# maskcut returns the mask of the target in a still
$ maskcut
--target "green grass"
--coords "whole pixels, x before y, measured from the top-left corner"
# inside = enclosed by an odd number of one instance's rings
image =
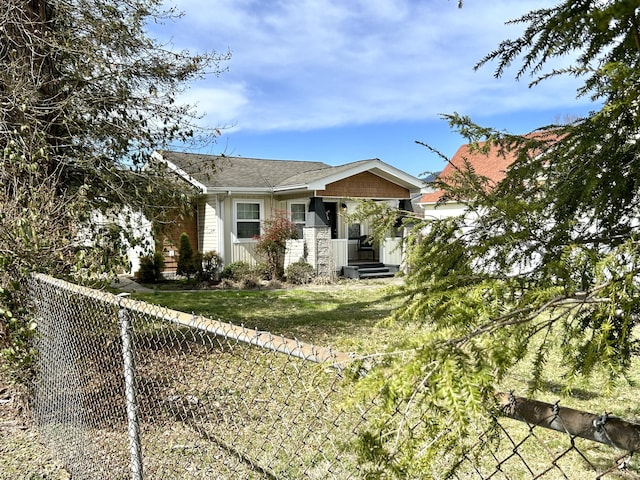
[[[142,293],[133,294],[133,298],[168,307],[176,310],[193,313],[303,341],[360,353],[374,353],[385,349],[395,336],[410,328],[398,325],[394,329],[380,325],[402,301],[396,288],[377,285],[311,290],[306,289],[256,290],[230,290]],[[620,410],[615,414],[632,419],[640,418],[640,410],[636,407],[640,402],[640,362],[636,361],[626,378],[620,378],[608,392],[605,386],[607,372],[603,372],[576,385],[571,395],[561,390],[565,380],[558,375],[563,366],[559,351],[553,349],[548,356],[543,378],[544,388],[536,394],[536,398],[552,403],[559,399],[564,405],[593,412],[612,411],[612,398]],[[513,390],[517,395],[527,396],[528,385],[527,381],[531,372],[531,357],[518,364],[500,386],[505,391]]]
[[[388,317],[401,301],[397,296],[397,291],[390,287],[370,286],[363,288],[328,288],[321,291],[301,289],[263,290],[226,290],[187,292],[135,293],[132,298],[185,312],[193,313],[258,330],[324,346],[330,346],[350,351],[367,351],[370,346],[385,343],[389,332],[377,326],[380,321]]]
[[[381,324],[403,300],[393,288],[380,286],[347,286],[343,288],[329,287],[321,289],[243,290],[180,292],[135,293],[134,298],[177,310],[196,313],[212,318],[293,338],[323,346],[331,346],[339,350],[361,353],[373,353],[384,350],[398,336],[409,335],[410,327],[396,326],[392,328]],[[550,351],[543,377],[543,389],[532,397],[551,403],[559,401],[559,405],[593,413],[610,412],[614,415],[633,421],[640,417],[640,389],[640,363],[636,361],[627,378],[616,381],[610,390],[604,388],[606,371],[575,386],[572,395],[562,391],[563,378],[558,373],[563,369],[559,351]],[[527,426],[520,422],[505,420],[513,439],[529,438],[519,450],[531,467],[537,471],[548,467],[553,459],[570,445],[566,435],[537,428],[533,438]],[[513,390],[516,395],[527,397],[528,379],[532,369],[529,358],[516,366],[497,388],[506,391]],[[614,457],[620,453],[597,443],[580,440],[580,448],[600,470],[612,466]],[[589,470],[576,452],[564,460],[563,470],[573,478],[589,475]],[[503,445],[507,449],[504,458],[509,458],[511,446],[508,442]],[[522,466],[513,464],[509,467],[515,471]],[[633,472],[639,472],[634,464]]]

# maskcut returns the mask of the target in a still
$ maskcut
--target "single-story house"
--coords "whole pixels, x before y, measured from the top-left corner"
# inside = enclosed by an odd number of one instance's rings
[[[398,265],[402,262],[402,254],[396,247],[399,242],[392,231],[384,241],[365,252],[366,243],[361,240],[371,232],[369,224],[348,223],[345,214],[355,209],[358,199],[373,199],[402,210],[411,210],[411,198],[418,198],[423,189],[423,181],[377,159],[363,160],[335,166],[313,161],[270,160],[262,159],[207,155],[169,151],[161,151],[154,154],[155,159],[166,163],[170,169],[199,190],[196,204],[192,243],[199,252],[217,251],[225,265],[238,261],[245,261],[253,264],[261,260],[255,256],[256,236],[260,235],[265,221],[279,212],[286,212],[299,230],[299,237],[304,244],[298,244],[299,252],[306,252],[305,259],[314,266],[319,274],[339,272],[345,267],[366,256],[383,264]]]

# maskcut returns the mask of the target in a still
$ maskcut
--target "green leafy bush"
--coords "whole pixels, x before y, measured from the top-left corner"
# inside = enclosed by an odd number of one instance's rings
[[[201,269],[199,273],[201,280],[206,281],[217,281],[219,276],[220,270],[223,262],[221,258],[216,251],[208,251],[198,259],[201,266]]]
[[[248,262],[242,261],[238,261],[225,266],[220,276],[224,284],[228,284],[229,282],[233,282],[241,288],[246,289],[255,288],[261,285],[262,280],[266,280],[269,279],[269,269],[265,264],[261,263],[252,266]]]
[[[245,277],[251,274],[252,268],[250,264],[246,262],[242,261],[238,261],[229,264],[224,267],[221,273],[221,278],[224,279],[239,282]]]
[[[135,274],[137,281],[143,283],[157,283],[163,279],[162,272],[164,268],[164,258],[161,252],[156,252],[153,254],[145,255],[140,258],[140,270]]]
[[[291,264],[287,268],[285,274],[287,282],[292,284],[299,285],[306,284],[311,282],[315,276],[315,270],[313,266],[306,262],[302,260]]]

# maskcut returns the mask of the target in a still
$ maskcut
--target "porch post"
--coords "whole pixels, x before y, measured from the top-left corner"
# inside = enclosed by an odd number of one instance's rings
[[[318,277],[328,278],[332,277],[331,253],[330,249],[331,237],[331,232],[324,204],[320,197],[311,197],[309,205],[309,211],[307,215],[306,225],[303,229],[303,237],[307,247],[308,261],[314,268]]]
[[[407,235],[407,231],[413,226],[413,222],[403,225],[403,221],[407,214],[406,212],[414,212],[412,204],[411,199],[400,199],[398,208],[401,212],[396,222],[396,228],[403,227],[401,234],[402,238]],[[408,265],[406,261],[404,247],[401,252],[400,270],[406,274],[408,271]]]
[[[329,227],[316,226],[314,227],[304,227],[303,232],[304,241],[307,247],[307,261],[315,268],[316,276],[329,279],[333,276],[333,268],[330,248],[331,234]]]

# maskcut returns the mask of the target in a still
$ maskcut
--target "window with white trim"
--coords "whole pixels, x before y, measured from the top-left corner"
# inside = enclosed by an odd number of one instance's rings
[[[294,225],[299,239],[303,239],[303,229],[305,225],[306,221],[306,217],[307,203],[290,203],[290,211],[291,221]]]
[[[261,213],[261,202],[237,201],[235,204],[235,232],[238,239],[252,239],[260,235]]]

